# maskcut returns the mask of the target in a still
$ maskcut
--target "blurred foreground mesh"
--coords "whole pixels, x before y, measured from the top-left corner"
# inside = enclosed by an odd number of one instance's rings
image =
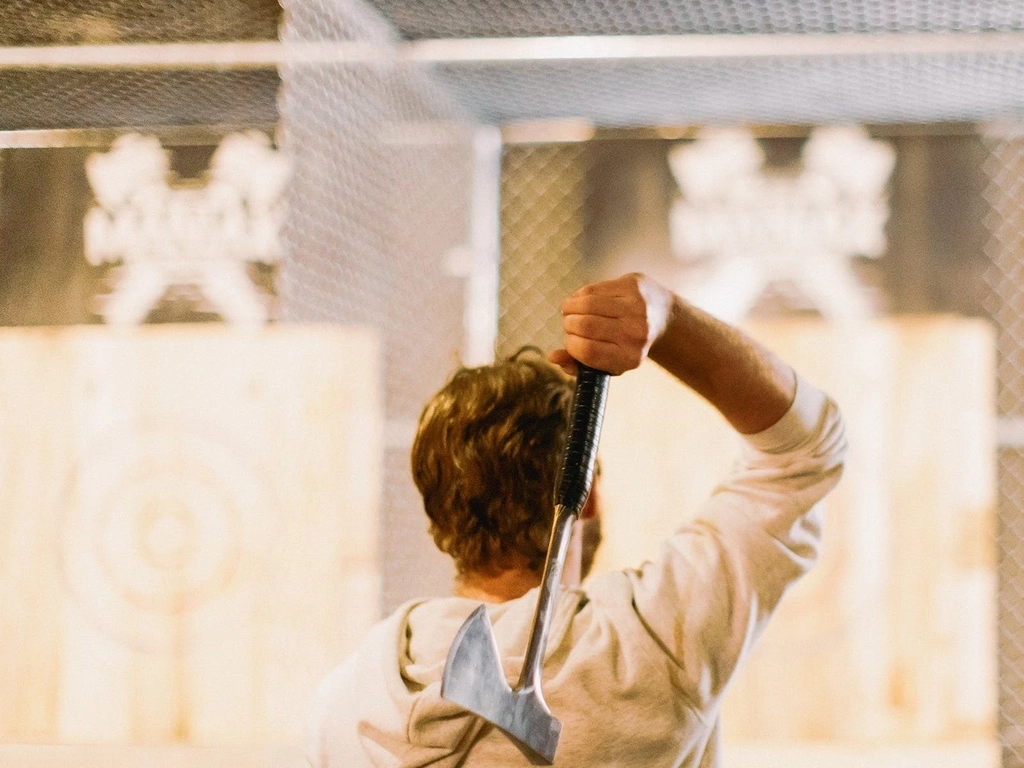
[[[465,347],[467,282],[462,252],[471,238],[475,131],[480,123],[568,117],[589,119],[600,127],[746,122],[780,123],[977,121],[985,141],[988,308],[999,333],[999,415],[1024,418],[1024,130],[1012,124],[1024,118],[1024,52],[1011,43],[986,51],[856,55],[566,61],[438,61],[414,64],[392,55],[398,46],[417,40],[565,35],[929,35],[1022,34],[1024,4],[1003,2],[828,3],[823,0],[668,3],[620,1],[507,4],[493,0],[379,0],[372,4],[351,0],[208,0],[186,3],[15,0],[0,7],[1,47],[253,41],[364,42],[381,49],[380,61],[300,61],[245,67],[0,67],[0,132],[99,129],[112,131],[202,128],[209,136],[242,127],[273,128],[295,162],[278,291],[286,320],[371,324],[385,339],[383,387],[389,424],[381,555],[385,568],[382,610],[413,596],[446,591],[451,572],[425,536],[426,524],[407,470],[411,427],[425,398],[438,387]],[[506,146],[502,165],[499,353],[526,343],[552,347],[558,339],[558,302],[588,276],[586,180],[593,158],[584,144],[542,143]],[[999,452],[1000,723],[1005,767],[1024,764],[1024,452],[1010,445]]]

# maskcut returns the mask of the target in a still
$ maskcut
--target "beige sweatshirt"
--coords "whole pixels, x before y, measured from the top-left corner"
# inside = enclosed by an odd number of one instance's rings
[[[564,591],[559,597],[544,660],[542,689],[547,703],[562,725],[555,766],[719,766],[718,717],[724,688],[757,639],[788,586],[811,567],[819,549],[821,525],[818,501],[838,482],[845,453],[844,429],[838,409],[820,390],[799,379],[794,404],[781,420],[763,432],[747,436],[739,467],[712,493],[696,520],[679,528],[664,544],[658,557],[638,568],[595,577],[581,589]],[[309,759],[314,768],[520,766],[531,764],[502,732],[440,698],[440,681],[448,649],[457,630],[479,602],[453,597],[409,602],[372,629],[359,649],[323,680],[311,705]],[[516,600],[487,607],[508,680],[514,685],[519,675],[537,597],[536,589]]]

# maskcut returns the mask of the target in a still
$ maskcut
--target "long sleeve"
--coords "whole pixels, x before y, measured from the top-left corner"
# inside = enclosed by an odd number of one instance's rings
[[[740,466],[714,492],[693,522],[682,527],[665,543],[659,557],[631,574],[635,609],[660,646],[675,659],[684,691],[703,708],[711,706],[764,628],[787,588],[813,565],[820,546],[822,522],[818,503],[840,478],[846,447],[842,418],[835,404],[814,386],[800,378],[792,407],[776,424],[759,433],[747,435]]]

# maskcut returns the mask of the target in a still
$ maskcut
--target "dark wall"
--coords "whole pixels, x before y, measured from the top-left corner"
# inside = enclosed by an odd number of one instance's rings
[[[889,185],[890,216],[887,226],[888,251],[878,259],[858,259],[855,268],[864,285],[876,287],[882,312],[950,312],[968,315],[984,315],[985,271],[989,262],[984,253],[985,178],[983,165],[986,155],[981,140],[975,135],[888,135],[877,131],[896,148],[897,160]],[[672,141],[660,139],[610,139],[591,142],[590,176],[585,249],[593,275],[604,274],[622,260],[671,281],[671,274],[680,268],[669,247],[668,208],[679,192],[665,159]],[[761,139],[769,164],[785,165],[798,159],[802,138]]]
[[[0,326],[26,326],[101,323],[94,297],[109,290],[117,273],[108,266],[94,267],[84,259],[83,218],[94,202],[85,171],[85,161],[97,148],[72,147],[40,149],[9,149],[0,151]],[[217,319],[197,295],[186,290],[169,292],[147,319],[151,322],[185,322]],[[200,178],[206,169],[215,146],[201,145],[170,148],[171,170],[180,179]],[[265,291],[273,288],[273,267],[251,265],[250,274]]]
[[[85,261],[83,249],[82,220],[91,203],[91,195],[84,169],[87,150],[75,148],[54,150],[44,149],[7,150],[0,154],[0,325],[47,325],[91,322],[90,298],[98,287],[99,273]]]

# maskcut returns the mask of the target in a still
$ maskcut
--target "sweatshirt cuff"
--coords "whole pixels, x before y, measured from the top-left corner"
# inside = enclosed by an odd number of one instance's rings
[[[780,453],[793,449],[805,441],[808,436],[818,428],[826,408],[827,396],[820,390],[797,374],[795,399],[789,409],[775,424],[760,432],[743,436],[748,444],[759,451],[769,453]]]

